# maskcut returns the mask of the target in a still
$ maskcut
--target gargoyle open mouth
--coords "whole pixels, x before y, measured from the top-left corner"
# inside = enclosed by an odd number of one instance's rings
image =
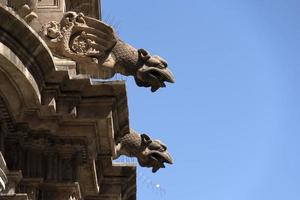
[[[162,87],[166,87],[166,86],[165,82],[174,83],[175,81],[174,75],[172,73],[168,68],[148,67],[143,68],[139,69],[136,76],[135,80],[138,86],[149,87],[151,87],[151,91],[154,92],[160,88]]]
[[[164,163],[173,164],[173,162],[172,158],[168,152],[152,152],[154,153],[150,153],[150,155],[149,155],[151,160],[152,166],[152,172],[154,173],[160,169],[161,168],[165,168],[165,167]]]
[[[171,156],[167,150],[167,146],[158,140],[153,140],[146,134],[140,134],[131,129],[129,134],[125,134],[120,140],[120,142],[116,145],[117,159],[121,155],[126,155],[130,157],[136,157],[140,166],[145,167],[152,168],[153,174],[161,168],[165,168],[165,163],[173,164],[173,160]]]

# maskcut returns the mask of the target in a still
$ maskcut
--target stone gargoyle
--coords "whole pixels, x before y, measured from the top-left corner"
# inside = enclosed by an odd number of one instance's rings
[[[44,39],[54,55],[58,57],[74,60],[77,64],[77,69],[79,73],[83,71],[89,73],[95,78],[107,79],[112,77],[117,73],[127,76],[133,76],[137,85],[141,87],[151,87],[151,91],[154,92],[161,87],[166,87],[165,82],[175,83],[175,80],[173,74],[168,68],[165,60],[158,56],[151,56],[145,49],[137,49],[119,39],[113,28],[99,20],[85,16],[81,13],[77,14],[76,12],[66,12],[63,16],[60,22],[53,21],[45,24],[40,32],[40,36]]]
[[[116,159],[121,155],[125,155],[131,157],[135,157],[138,159],[138,163],[143,167],[152,167],[153,174],[161,168],[165,168],[164,163],[173,164],[172,156],[168,153],[167,148],[161,141],[157,140],[152,140],[148,135],[144,134],[140,134],[135,131],[131,128],[130,133],[124,135],[117,144],[116,149],[117,154]]]

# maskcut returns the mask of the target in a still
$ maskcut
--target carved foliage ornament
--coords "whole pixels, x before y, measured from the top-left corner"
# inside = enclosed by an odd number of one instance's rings
[[[85,69],[89,71],[88,69],[96,69],[97,73],[92,74],[98,78],[107,79],[112,77],[117,73],[127,76],[133,76],[138,86],[145,87],[151,87],[152,93],[161,87],[166,87],[165,82],[175,83],[175,80],[173,74],[168,68],[165,60],[158,56],[151,56],[145,49],[137,49],[119,39],[113,28],[98,20],[85,16],[81,13],[77,14],[76,12],[66,12],[59,23],[54,21],[45,24],[40,32],[41,37],[44,39],[55,56],[70,59],[76,61],[77,65],[80,69]]]

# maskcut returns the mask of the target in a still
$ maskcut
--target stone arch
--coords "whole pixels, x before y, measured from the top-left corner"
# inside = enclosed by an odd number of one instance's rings
[[[53,60],[52,54],[45,43],[29,25],[22,19],[18,15],[8,8],[0,6],[0,15],[1,21],[7,23],[0,23],[0,42],[4,44],[10,51],[14,53],[16,57],[20,60],[29,73],[31,74],[37,85],[39,90],[41,91],[45,85],[45,82],[47,82],[47,77],[55,70],[55,66]]]
[[[14,119],[18,119],[19,115],[26,109],[35,109],[41,107],[41,95],[43,90],[51,78],[55,71],[55,67],[52,55],[46,44],[30,26],[13,11],[9,8],[0,6],[0,15],[1,21],[7,23],[0,23],[0,93],[3,99],[5,99]]]
[[[41,98],[39,87],[34,78],[28,70],[22,63],[19,59],[9,48],[2,44],[0,44],[0,94],[6,103],[14,119],[17,119],[24,109],[32,108],[35,107],[39,107]]]

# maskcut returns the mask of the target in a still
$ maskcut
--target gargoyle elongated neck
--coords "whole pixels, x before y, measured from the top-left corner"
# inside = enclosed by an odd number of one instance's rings
[[[141,59],[139,57],[138,50],[130,45],[120,40],[119,39],[115,46],[112,50],[112,53],[115,59],[116,63],[116,72],[126,76],[130,75],[134,76],[135,75],[137,70],[141,67],[143,63]]]

